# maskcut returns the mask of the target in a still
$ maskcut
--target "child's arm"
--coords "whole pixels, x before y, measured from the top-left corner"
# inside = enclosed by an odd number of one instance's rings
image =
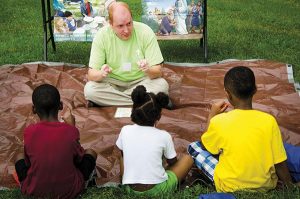
[[[122,182],[122,178],[124,171],[124,167],[123,156],[123,152],[124,151],[120,150],[121,151],[120,164],[120,174],[121,180]]]
[[[75,126],[75,118],[72,114],[70,110],[66,112],[62,115],[64,116],[61,116],[61,120],[66,123],[70,125]]]
[[[83,157],[85,153],[85,151],[83,147],[81,146],[79,138],[78,138],[73,142],[74,154],[73,161],[76,167],[78,167],[81,163]]]
[[[26,166],[25,155],[24,153],[20,153],[18,154],[17,155],[15,159],[15,169],[18,177],[18,181],[21,182],[27,177],[27,172],[29,168],[29,167],[27,164]]]
[[[211,118],[218,114],[222,113],[228,108],[229,104],[222,100],[220,101],[218,101],[212,104],[210,112],[208,117],[208,121],[210,121]]]
[[[208,117],[207,130],[211,119],[216,115],[222,113],[228,108],[229,104],[222,100],[217,102],[216,102],[212,104],[210,112]]]
[[[175,157],[171,159],[166,159],[167,164],[168,164],[167,168],[169,168],[176,164],[177,160],[177,157]]]
[[[283,161],[283,162],[276,164],[275,165],[276,175],[277,173],[278,178],[282,181],[284,185],[290,185],[292,184],[292,180],[287,166],[286,161]]]

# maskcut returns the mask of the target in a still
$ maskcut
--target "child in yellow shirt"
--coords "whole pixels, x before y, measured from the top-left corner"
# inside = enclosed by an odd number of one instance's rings
[[[209,124],[207,130],[201,137],[201,142],[190,143],[188,151],[193,157],[197,166],[213,181],[218,192],[231,192],[239,190],[248,190],[265,191],[276,188],[278,177],[285,184],[291,183],[291,179],[286,162],[287,157],[282,140],[280,130],[274,117],[269,114],[252,108],[252,99],[257,90],[255,82],[255,76],[251,69],[243,66],[239,66],[231,69],[226,73],[224,80],[224,85],[227,99],[234,108],[234,110],[224,113],[229,104],[224,101],[219,101],[213,104],[208,119]],[[218,155],[218,160],[211,155]]]

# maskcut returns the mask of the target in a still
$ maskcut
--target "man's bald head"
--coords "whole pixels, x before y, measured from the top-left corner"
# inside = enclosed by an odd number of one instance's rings
[[[112,3],[109,7],[109,21],[111,25],[113,22],[113,18],[114,20],[115,15],[124,15],[129,14],[131,17],[132,19],[132,14],[130,9],[128,5],[129,4],[127,4],[123,2],[116,2]]]
[[[131,36],[133,28],[133,24],[131,12],[128,5],[126,3],[122,2],[114,2],[109,8],[109,22],[111,27],[115,33],[119,38],[123,40],[127,40],[131,38]]]

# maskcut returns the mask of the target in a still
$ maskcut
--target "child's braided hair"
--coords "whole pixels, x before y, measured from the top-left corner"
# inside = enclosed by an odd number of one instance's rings
[[[167,107],[169,100],[169,96],[164,93],[160,92],[157,94],[147,92],[145,87],[141,85],[138,85],[133,91],[131,95],[131,96],[133,103],[133,107],[131,115],[131,120],[135,123],[142,126],[154,126],[155,122],[159,120],[161,116],[161,109]]]

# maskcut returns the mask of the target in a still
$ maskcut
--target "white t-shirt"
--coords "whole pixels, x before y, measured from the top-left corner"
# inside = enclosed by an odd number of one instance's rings
[[[169,159],[176,157],[176,153],[174,147],[171,135],[167,132],[163,130],[158,129],[154,127],[146,126],[140,126],[136,124],[124,126],[121,130],[119,137],[116,144],[119,149],[123,151],[124,166],[124,170],[122,182],[124,184],[134,184],[138,183],[143,184],[157,184],[166,181],[168,178],[167,174],[162,164],[162,157]]]

